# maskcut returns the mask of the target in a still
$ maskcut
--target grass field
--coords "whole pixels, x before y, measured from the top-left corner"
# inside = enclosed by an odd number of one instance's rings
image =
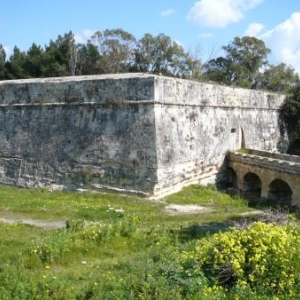
[[[207,281],[181,275],[182,268],[178,259],[179,253],[188,252],[197,240],[227,228],[229,220],[251,210],[245,200],[218,192],[214,187],[203,187],[194,185],[187,188],[178,193],[157,201],[153,201],[137,197],[117,194],[61,192],[51,192],[47,190],[30,190],[4,186],[0,186],[0,219],[8,220],[12,223],[0,222],[0,299],[153,299],[209,299],[197,291]],[[170,214],[165,211],[165,207],[170,204],[194,204],[209,208],[206,212],[195,214]],[[63,228],[44,228],[24,224],[19,221],[27,219],[64,224]]]

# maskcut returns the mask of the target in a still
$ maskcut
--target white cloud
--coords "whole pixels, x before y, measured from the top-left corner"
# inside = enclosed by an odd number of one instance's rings
[[[204,32],[206,33],[202,33],[198,36],[201,38],[210,39],[208,38],[213,38],[214,37],[213,33],[209,32]]]
[[[174,10],[172,9],[168,9],[163,11],[159,14],[164,17],[167,16],[168,16],[174,13]]]
[[[259,33],[261,33],[264,28],[264,25],[260,23],[250,23],[246,31],[245,32],[245,36],[257,37]]]
[[[97,31],[89,29],[85,29],[79,32],[77,32],[74,34],[75,42],[78,43],[86,43],[88,39],[90,39],[92,35]]]
[[[278,25],[273,29],[257,37],[265,41],[266,45],[271,49],[271,58],[275,64],[283,62],[295,68],[298,73],[300,73],[300,34],[299,36],[300,28],[300,12],[294,12],[290,17],[282,23]]]
[[[12,49],[8,46],[3,46],[4,49],[6,54],[6,60],[9,59],[9,58],[12,54],[13,53]]]
[[[255,7],[265,0],[198,0],[190,10],[187,19],[199,25],[208,27],[221,28],[227,27],[226,26],[231,23],[235,23],[243,19],[245,12]]]

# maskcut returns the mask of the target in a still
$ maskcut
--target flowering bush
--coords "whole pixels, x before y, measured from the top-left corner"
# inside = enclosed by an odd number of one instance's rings
[[[218,286],[227,290],[249,288],[253,291],[260,291],[264,294],[275,295],[283,295],[291,297],[295,296],[299,289],[300,281],[300,234],[298,229],[292,225],[282,226],[257,222],[250,227],[242,231],[234,228],[226,232],[216,234],[211,238],[201,240],[196,243],[193,251],[182,253],[181,262],[186,272],[196,276],[202,272],[211,280],[211,287]]]

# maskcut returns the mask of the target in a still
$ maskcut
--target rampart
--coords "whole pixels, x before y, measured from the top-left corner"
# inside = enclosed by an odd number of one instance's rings
[[[122,75],[110,75],[4,81],[0,82],[0,182],[19,186],[34,187],[47,187],[56,189],[101,188],[140,193],[146,195],[160,195],[173,191],[191,183],[214,180],[227,150],[234,150],[243,147],[273,151],[283,146],[278,126],[278,111],[285,97],[275,94],[196,82],[145,74],[124,74]]]

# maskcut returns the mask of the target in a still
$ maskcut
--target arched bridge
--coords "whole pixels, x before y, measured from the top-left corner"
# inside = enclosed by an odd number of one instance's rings
[[[239,189],[239,190],[245,197],[252,198],[267,198],[279,204],[300,206],[300,157],[290,155],[273,153],[269,152],[247,149],[245,153],[233,152],[229,152],[227,156],[227,177],[233,186]]]

